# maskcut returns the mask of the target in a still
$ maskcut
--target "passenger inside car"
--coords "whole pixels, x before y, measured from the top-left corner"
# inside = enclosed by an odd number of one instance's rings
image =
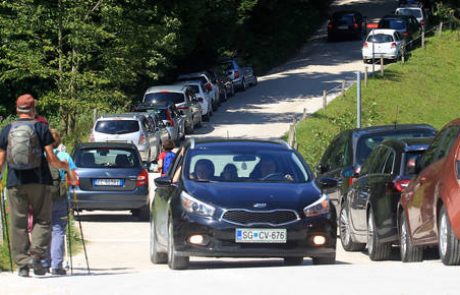
[[[233,164],[227,164],[224,168],[220,176],[221,176],[222,180],[227,181],[234,181],[238,179],[238,175],[236,166]]]
[[[214,165],[210,160],[206,159],[199,159],[195,165],[194,174],[194,178],[198,180],[211,180],[214,176]]]
[[[269,158],[262,158],[258,164],[255,167],[252,173],[251,172],[250,178],[255,179],[262,179],[268,176],[278,172],[278,168],[276,163],[273,159]]]

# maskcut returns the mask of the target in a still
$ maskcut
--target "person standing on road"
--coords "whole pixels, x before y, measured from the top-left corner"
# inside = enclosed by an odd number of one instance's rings
[[[56,275],[66,275],[66,271],[63,267],[63,263],[65,252],[65,240],[66,228],[68,221],[68,212],[69,206],[67,194],[68,193],[65,176],[67,171],[55,168],[50,165],[50,169],[53,182],[53,185],[48,188],[53,201],[52,206],[52,233],[50,246],[47,257],[44,264],[46,268],[51,267],[51,274]],[[61,144],[61,138],[59,132],[53,128],[50,131],[54,139],[53,148],[53,152],[59,160],[68,162],[70,171],[77,169],[69,153],[58,150]],[[73,179],[73,175],[68,175],[70,179]],[[76,183],[72,183],[73,186]]]
[[[173,141],[169,140],[165,140],[163,144],[163,150],[158,157],[158,172],[160,172],[162,176],[164,176],[168,170],[173,161],[175,157],[175,152],[174,154],[173,150],[175,146]]]
[[[51,230],[51,219],[52,201],[47,191],[47,186],[52,184],[49,167],[47,161],[56,168],[68,170],[69,164],[64,161],[59,161],[54,154],[52,145],[54,141],[47,125],[35,120],[35,101],[31,94],[25,94],[18,97],[16,103],[16,109],[19,119],[4,127],[0,134],[0,172],[6,160],[8,166],[7,189],[11,222],[11,233],[12,253],[15,263],[19,268],[18,276],[29,277],[29,267],[32,266],[35,275],[46,275],[46,270],[41,264],[41,260],[46,253],[50,238]],[[32,231],[32,241],[29,240],[27,229],[28,208],[30,203],[33,210],[35,222]]]

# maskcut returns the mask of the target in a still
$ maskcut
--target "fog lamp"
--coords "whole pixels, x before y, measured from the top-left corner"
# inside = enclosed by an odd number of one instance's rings
[[[189,243],[197,245],[205,245],[207,241],[203,235],[193,235],[188,238]]]
[[[325,244],[326,242],[326,238],[324,236],[318,235],[316,236],[314,236],[312,242],[313,240],[314,245],[317,246],[321,246]]]

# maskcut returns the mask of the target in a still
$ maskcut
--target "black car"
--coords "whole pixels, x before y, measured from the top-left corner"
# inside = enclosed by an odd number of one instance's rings
[[[420,24],[417,20],[413,15],[387,15],[382,17],[378,24],[378,28],[385,29],[393,29],[399,32],[406,41],[409,47],[414,45],[410,42],[418,39],[421,35],[422,28]]]
[[[344,38],[361,39],[365,33],[366,27],[363,23],[365,20],[361,13],[356,11],[350,11],[340,11],[333,13],[330,19],[327,27],[328,31],[328,40],[332,41],[336,40],[340,38]]]
[[[389,125],[369,127],[357,129],[346,130],[342,132],[333,139],[324,153],[319,163],[316,168],[318,177],[328,177],[336,179],[339,185],[334,188],[325,191],[331,199],[338,214],[343,200],[347,193],[352,180],[352,176],[360,169],[360,165],[362,165],[374,148],[384,140],[411,137],[430,137],[435,135],[436,129],[429,125],[425,124],[401,124],[397,125]]]
[[[383,260],[389,258],[392,244],[399,241],[397,219],[397,211],[401,193],[415,174],[415,165],[417,161],[429,147],[433,138],[410,138],[412,139],[390,140],[384,142],[375,148],[363,165],[361,171],[354,182],[341,209],[339,221],[340,235],[343,248],[348,251],[363,250],[366,245],[371,260]]]
[[[69,188],[71,195],[76,194],[76,199],[72,201],[73,205],[72,208],[76,210],[131,210],[133,214],[143,220],[148,220],[149,216],[148,197],[148,170],[143,166],[139,152],[134,144],[110,142],[97,142],[93,143],[84,143],[77,145],[74,149],[72,156],[76,166],[75,172],[78,180],[76,186]]]
[[[336,239],[336,215],[326,195],[322,194],[320,186],[336,186],[335,180],[325,179],[316,182],[308,166],[298,152],[292,149],[284,142],[226,139],[196,141],[192,139],[179,150],[172,167],[164,177],[154,179],[157,188],[151,211],[151,239],[150,256],[153,263],[168,263],[171,269],[183,269],[188,267],[190,256],[226,257],[283,257],[286,264],[301,264],[304,257],[312,257],[314,264],[326,264],[335,263]]]

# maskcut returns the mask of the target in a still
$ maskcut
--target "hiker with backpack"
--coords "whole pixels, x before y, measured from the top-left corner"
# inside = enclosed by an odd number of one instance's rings
[[[49,165],[52,178],[52,184],[49,188],[49,193],[52,198],[52,230],[51,241],[47,256],[43,264],[45,268],[51,267],[51,274],[56,275],[66,275],[66,271],[63,266],[63,262],[65,253],[65,240],[66,228],[68,221],[69,206],[68,193],[66,182],[66,175],[67,171],[53,167],[52,165]],[[71,157],[67,152],[59,151],[59,147],[61,143],[61,137],[59,133],[56,129],[52,128],[50,131],[54,139],[53,148],[53,152],[59,160],[68,162],[70,171],[75,170],[76,166]],[[70,172],[68,176],[70,179],[74,179]]]
[[[18,97],[16,103],[16,108],[18,119],[4,127],[0,134],[0,172],[6,161],[8,166],[7,179],[7,189],[11,222],[11,235],[12,253],[15,263],[19,267],[18,275],[22,277],[29,277],[29,267],[33,268],[35,275],[46,275],[46,270],[41,263],[41,259],[46,255],[51,233],[52,198],[47,191],[47,186],[53,184],[48,164],[60,169],[68,170],[69,166],[66,161],[60,161],[53,152],[53,138],[47,125],[35,120],[35,101],[31,94],[25,94]],[[32,242],[28,239],[27,228],[28,208],[30,203],[34,213],[34,223],[32,231]]]
[[[163,144],[163,150],[158,157],[158,172],[160,172],[162,176],[164,176],[168,170],[173,161],[175,157],[175,152],[174,154],[173,150],[175,146],[173,141],[169,140],[165,140]]]

